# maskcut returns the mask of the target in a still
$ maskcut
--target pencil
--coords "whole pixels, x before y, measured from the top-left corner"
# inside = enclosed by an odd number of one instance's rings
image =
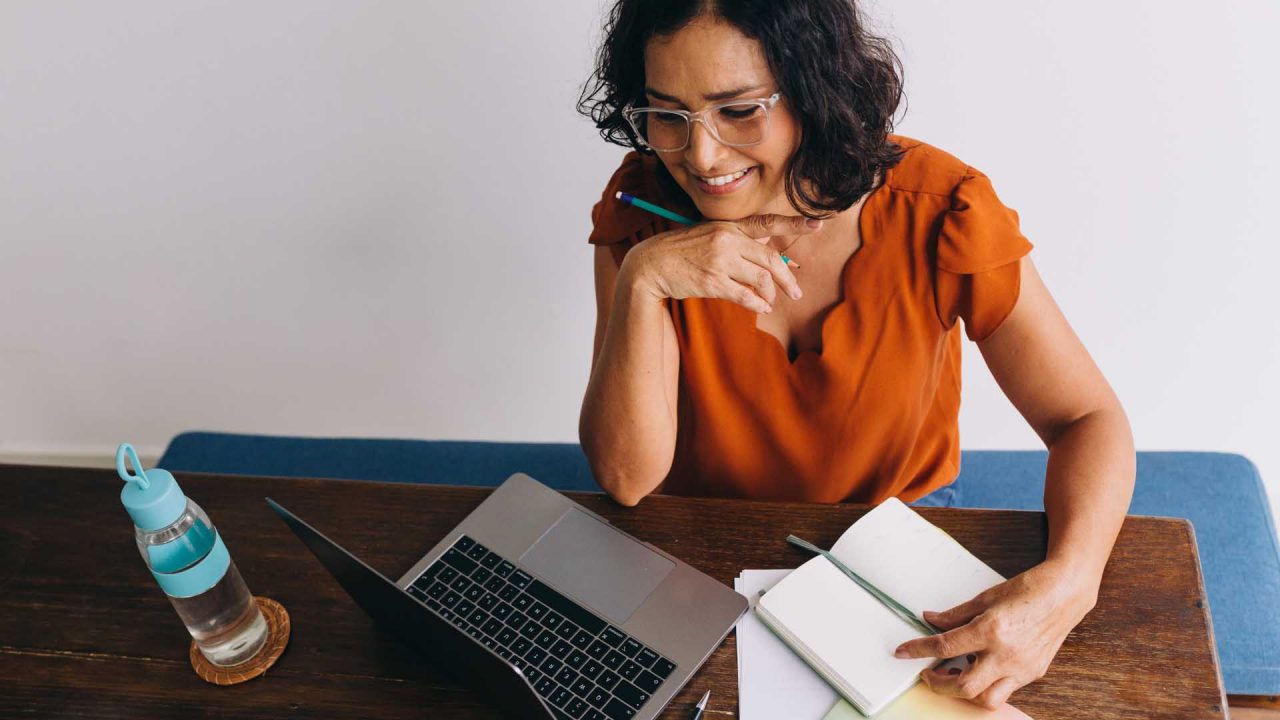
[[[695,225],[696,221],[624,192],[617,191],[615,197],[625,203],[687,226]],[[794,261],[784,254],[780,254],[784,264],[793,265]]]

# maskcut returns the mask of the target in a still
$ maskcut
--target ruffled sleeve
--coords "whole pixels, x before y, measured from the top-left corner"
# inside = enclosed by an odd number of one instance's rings
[[[601,198],[592,209],[592,231],[587,242],[596,245],[622,245],[624,250],[653,235],[676,228],[677,224],[623,202],[616,197],[617,192],[628,193],[691,217],[697,217],[697,213],[691,210],[692,204],[671,180],[664,181],[659,175],[664,172],[658,159],[632,151],[628,153],[607,184]]]
[[[963,320],[967,336],[975,342],[984,339],[997,329],[1014,308],[1020,292],[1020,260],[1034,247],[1020,231],[1017,213],[1001,203],[986,175],[970,167],[952,192],[950,206],[943,219],[937,241],[935,285],[938,315],[945,327],[951,328],[958,317]]]

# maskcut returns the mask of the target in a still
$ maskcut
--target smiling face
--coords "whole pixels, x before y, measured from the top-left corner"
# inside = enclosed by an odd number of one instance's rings
[[[790,109],[785,94],[770,112],[769,127],[762,143],[747,147],[729,147],[716,140],[702,123],[693,123],[688,146],[682,151],[656,153],[667,169],[707,219],[732,220],[762,213],[797,214],[785,195],[785,167],[800,143],[799,122]],[[779,90],[759,43],[723,20],[703,15],[673,34],[651,38],[644,51],[647,103],[653,107],[697,111],[722,100],[766,98]]]

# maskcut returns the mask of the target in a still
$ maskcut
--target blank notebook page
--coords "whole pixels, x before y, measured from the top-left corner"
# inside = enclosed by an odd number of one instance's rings
[[[1002,577],[943,531],[930,523],[896,498],[890,498],[855,522],[838,540],[830,552],[856,573],[920,617],[924,610],[943,611],[969,600],[983,591],[1004,581]]]

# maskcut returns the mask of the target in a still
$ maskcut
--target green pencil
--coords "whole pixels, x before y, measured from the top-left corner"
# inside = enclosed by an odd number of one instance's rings
[[[618,191],[614,196],[623,202],[684,225],[689,226],[696,224],[696,221],[624,192]],[[784,263],[790,265],[793,261],[784,254],[780,254]]]

